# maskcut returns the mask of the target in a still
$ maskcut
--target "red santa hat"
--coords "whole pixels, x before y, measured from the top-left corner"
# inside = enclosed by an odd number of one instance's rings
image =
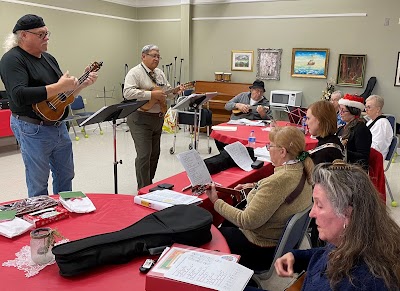
[[[364,98],[356,95],[345,94],[345,96],[341,99],[340,99],[338,103],[341,105],[344,105],[348,107],[352,107],[360,109],[362,112],[365,108],[364,103]]]

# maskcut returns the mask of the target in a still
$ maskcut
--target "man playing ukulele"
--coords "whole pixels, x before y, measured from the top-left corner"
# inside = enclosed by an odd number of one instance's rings
[[[0,62],[0,74],[8,96],[12,113],[10,122],[12,130],[20,146],[25,168],[27,188],[29,197],[48,194],[48,182],[50,170],[52,171],[53,181],[53,193],[72,190],[72,180],[74,176],[74,168],[72,148],[72,143],[68,133],[66,125],[63,119],[68,116],[68,108],[55,120],[47,120],[33,111],[33,105],[41,102],[45,102],[67,91],[73,91],[75,96],[84,88],[94,83],[97,79],[97,72],[91,72],[87,67],[85,77],[79,80],[68,73],[62,73],[56,59],[51,55],[46,53],[50,34],[41,16],[28,14],[21,17],[17,22],[12,32],[5,40],[5,53]]]
[[[244,92],[239,94],[226,103],[225,109],[232,112],[231,119],[234,120],[245,118],[251,120],[265,120],[270,119],[271,112],[268,107],[269,103],[267,99],[262,95],[265,93],[264,82],[260,80],[255,80],[250,88],[250,92]]]
[[[126,75],[125,79],[123,95],[127,100],[136,99],[139,101],[145,100],[149,100],[149,102],[126,118],[134,142],[137,155],[135,161],[136,174],[138,189],[151,184],[156,172],[160,151],[160,146],[162,127],[164,120],[164,114],[166,110],[166,90],[171,89],[170,85],[162,70],[158,68],[159,62],[161,58],[159,48],[155,45],[151,44],[143,47],[141,54],[142,62],[130,70]],[[181,92],[182,88],[178,87],[170,94],[177,94]],[[152,106],[148,108],[150,103]]]

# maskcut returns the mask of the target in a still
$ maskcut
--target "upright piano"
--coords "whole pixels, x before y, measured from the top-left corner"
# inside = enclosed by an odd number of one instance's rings
[[[224,106],[232,98],[240,93],[249,91],[249,87],[253,84],[244,83],[218,82],[216,81],[196,81],[195,86],[195,92],[197,93],[216,92],[219,94],[208,102],[208,107],[212,112],[212,125],[218,124],[229,121],[231,113],[230,111],[225,110]],[[204,107],[207,108],[207,103]]]

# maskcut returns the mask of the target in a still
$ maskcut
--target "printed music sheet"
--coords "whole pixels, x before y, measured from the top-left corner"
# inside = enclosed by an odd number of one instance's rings
[[[228,145],[224,147],[225,150],[230,156],[237,165],[242,169],[246,171],[250,171],[252,170],[251,165],[253,162],[246,148],[243,144],[238,141],[236,142]]]
[[[168,278],[196,285],[216,290],[229,291],[239,291],[243,290],[254,272],[251,270],[237,263],[229,261],[211,254],[191,251],[193,252],[187,252],[179,256],[177,260],[165,274],[164,276]]]
[[[208,184],[212,182],[211,176],[206,166],[204,161],[196,150],[192,149],[192,150],[181,153],[177,155],[178,160],[180,161],[184,168],[187,174],[192,186]]]

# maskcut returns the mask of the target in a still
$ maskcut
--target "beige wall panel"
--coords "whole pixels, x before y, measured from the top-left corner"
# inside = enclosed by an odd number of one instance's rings
[[[371,76],[376,76],[378,81],[374,93],[384,96],[386,101],[385,112],[395,114],[400,113],[400,104],[398,100],[400,93],[400,87],[393,87],[397,55],[400,50],[400,41],[399,37],[400,29],[399,21],[400,1],[392,0],[377,2],[372,0],[344,1],[303,1],[241,4],[221,5],[198,5],[193,8],[193,17],[267,15],[333,13],[367,13],[367,17],[312,18],[296,19],[221,20],[193,21],[191,72],[192,78],[200,80],[213,80],[215,71],[232,72],[232,82],[252,82],[256,76],[257,48],[283,48],[280,81],[265,81],[268,95],[270,90],[279,89],[291,89],[302,90],[304,94],[303,104],[307,106],[320,98],[325,87],[326,79],[293,78],[290,74],[292,48],[330,48],[328,79],[332,78],[336,79],[339,54],[343,53],[354,54],[367,54],[366,76],[363,88],[345,87],[335,87],[345,92],[361,94],[365,90],[366,83]],[[250,72],[231,71],[231,50],[254,50],[254,71]],[[389,26],[384,26],[384,18],[390,18]]]

